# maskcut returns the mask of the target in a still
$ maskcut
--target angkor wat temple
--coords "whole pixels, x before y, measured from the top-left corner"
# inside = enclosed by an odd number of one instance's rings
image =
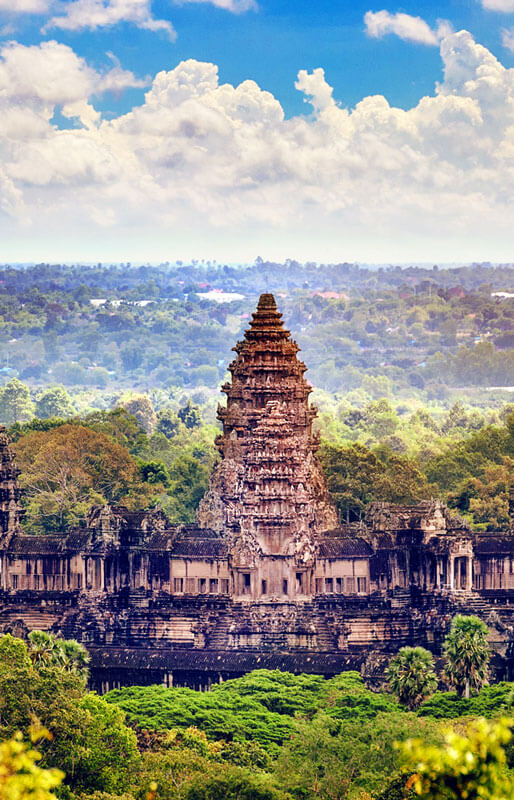
[[[31,536],[23,534],[17,473],[4,430],[0,435],[0,630],[24,636],[30,629],[44,629],[84,642],[92,654],[92,684],[100,690],[121,684],[162,682],[200,686],[259,667],[331,674],[353,667],[379,675],[387,658],[404,644],[420,644],[437,653],[455,612],[476,613],[489,623],[498,676],[514,677],[514,533],[476,534],[437,500],[407,507],[373,503],[361,523],[341,524],[316,456],[318,438],[311,429],[317,410],[309,404],[310,387],[304,378],[305,366],[297,357],[298,347],[285,330],[272,295],[263,294],[230,368],[233,381],[223,386],[228,405],[218,409],[223,431],[216,441],[221,456],[193,525],[171,525],[161,510],[138,512],[110,506],[92,509],[84,526],[62,535]]]

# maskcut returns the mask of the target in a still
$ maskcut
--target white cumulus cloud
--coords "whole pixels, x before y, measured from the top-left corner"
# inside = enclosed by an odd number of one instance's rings
[[[287,118],[278,99],[250,79],[236,85],[220,82],[216,65],[190,59],[156,75],[141,104],[112,119],[101,119],[92,100],[96,92],[137,81],[117,63],[102,75],[64,46],[54,42],[31,48],[12,43],[0,52],[0,237],[5,258],[47,258],[45,247],[76,247],[68,258],[92,258],[103,253],[118,260],[173,257],[179,247],[204,248],[205,255],[223,253],[231,242],[233,256],[257,252],[279,241],[283,255],[383,261],[395,257],[449,260],[457,258],[511,259],[514,245],[514,69],[508,69],[465,30],[445,37],[440,45],[445,77],[435,90],[409,109],[394,108],[383,95],[365,97],[352,109],[341,107],[321,68],[298,72],[296,86],[310,105],[311,113]],[[82,122],[81,128],[61,131],[52,119],[56,108]]]
[[[508,49],[514,52],[514,28],[509,29],[502,29],[502,44]]]
[[[154,18],[151,11],[151,0],[74,0],[64,5],[64,14],[52,17],[44,27],[44,31],[54,28],[69,30],[97,29],[103,27],[115,25],[121,22],[130,22],[141,28],[156,31],[162,31],[173,41],[177,36],[170,21]]]
[[[256,0],[175,0],[176,4],[180,5],[188,3],[207,3],[236,14],[243,13],[250,10],[256,10],[258,7]]]
[[[486,9],[501,12],[507,13],[514,12],[514,0],[482,0],[482,6]]]
[[[0,12],[22,13],[45,14],[49,9],[51,0],[0,0]]]
[[[132,72],[124,70],[118,65],[101,73],[92,68],[68,46],[52,41],[47,41],[38,46],[25,46],[15,42],[6,43],[0,51],[0,133],[7,124],[15,141],[18,133],[22,139],[32,131],[34,136],[49,134],[54,130],[48,126],[56,108],[60,107],[64,116],[76,117],[88,127],[100,118],[88,101],[92,96],[108,91],[119,91],[131,87],[144,87],[148,82],[135,77]]]
[[[442,38],[451,32],[451,27],[447,21],[442,20],[438,22],[437,29],[433,30],[423,18],[401,13],[392,14],[385,9],[377,12],[367,11],[364,17],[367,35],[373,38],[382,38],[389,34],[393,34],[404,40],[432,46],[437,46]]]

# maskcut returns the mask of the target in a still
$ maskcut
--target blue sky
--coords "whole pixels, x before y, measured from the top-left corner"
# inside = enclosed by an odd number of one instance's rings
[[[0,189],[5,197],[0,204],[1,260],[98,258],[164,260],[192,255],[233,259],[262,255],[369,260],[514,260],[511,158],[513,154],[511,104],[514,97],[514,0],[452,0],[448,2],[404,2],[401,6],[326,0],[188,0],[182,3],[161,0],[0,0],[0,106],[9,121],[0,126]],[[218,68],[214,78],[205,63]]]

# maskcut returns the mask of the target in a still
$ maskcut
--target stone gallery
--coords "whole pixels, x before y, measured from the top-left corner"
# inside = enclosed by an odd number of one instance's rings
[[[5,432],[0,433],[0,630],[23,636],[35,628],[83,641],[92,655],[92,685],[100,690],[130,683],[184,684],[199,687],[261,667],[330,675],[352,667],[379,676],[387,659],[404,644],[421,644],[437,653],[455,612],[478,613],[490,625],[495,667],[498,677],[514,677],[514,622],[510,604],[514,597],[514,538],[504,533],[477,534],[439,502],[429,501],[408,507],[373,503],[362,522],[341,524],[316,455],[319,440],[311,428],[317,410],[309,404],[310,387],[304,377],[306,366],[297,358],[298,347],[284,326],[272,294],[263,294],[230,368],[232,380],[222,387],[228,403],[217,412],[224,429],[216,442],[221,458],[192,525],[171,525],[160,509],[133,513],[120,506],[92,508],[84,525],[63,535],[24,536],[17,473]]]

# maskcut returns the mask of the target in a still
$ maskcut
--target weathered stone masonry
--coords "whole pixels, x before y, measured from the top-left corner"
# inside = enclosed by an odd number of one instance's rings
[[[341,525],[315,453],[319,442],[311,427],[317,410],[309,404],[310,387],[304,378],[305,366],[297,357],[298,347],[284,328],[272,294],[262,296],[243,341],[235,346],[236,357],[229,368],[233,379],[223,387],[228,403],[217,412],[224,428],[217,441],[221,457],[193,525],[170,525],[161,510],[135,513],[120,507],[93,508],[85,526],[63,535],[32,537],[22,534],[20,496],[16,471],[5,432],[0,433],[0,629],[24,636],[30,629],[45,629],[84,641],[93,655],[93,684],[100,689],[125,683],[176,682],[199,686],[261,666],[330,674],[352,667],[379,671],[386,657],[404,644],[422,644],[437,652],[455,611],[478,613],[491,624],[498,674],[513,677],[511,643],[514,638],[511,603],[514,599],[514,536],[506,534],[474,536],[464,522],[434,500],[411,507],[372,504],[363,523]]]

